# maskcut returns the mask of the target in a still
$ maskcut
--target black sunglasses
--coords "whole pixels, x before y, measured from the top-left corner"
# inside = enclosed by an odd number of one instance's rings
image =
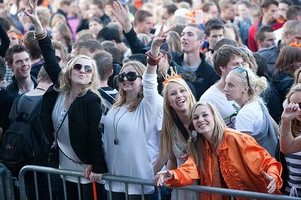
[[[85,71],[87,73],[92,73],[92,67],[89,65],[76,64],[73,66],[73,70],[74,69],[78,71],[80,71],[82,68],[83,66]]]
[[[130,72],[126,73],[124,72],[119,74],[118,75],[118,81],[120,82],[124,82],[124,77],[126,77],[128,81],[132,81],[131,82],[136,80],[137,78],[138,77],[143,78],[135,72]]]
[[[61,62],[62,58],[59,56],[55,56],[57,60],[57,62]]]
[[[245,68],[241,67],[236,67],[232,70],[236,70],[240,73],[246,72],[246,77],[248,86],[251,91],[252,89],[250,85],[249,77],[248,72]]]

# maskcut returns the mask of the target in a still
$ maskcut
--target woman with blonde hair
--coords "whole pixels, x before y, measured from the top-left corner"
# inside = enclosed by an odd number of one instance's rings
[[[283,173],[287,176],[284,184],[283,193],[286,195],[300,197],[301,195],[300,181],[299,177],[301,176],[301,171],[300,167],[301,161],[301,150],[300,146],[301,142],[300,138],[301,122],[300,114],[301,108],[300,110],[301,94],[301,84],[297,84],[291,88],[287,96],[287,104],[282,114],[281,121],[280,148],[286,161],[282,162],[283,168]]]
[[[167,186],[178,187],[184,186],[192,184],[196,180],[200,180],[200,185],[207,186],[252,191],[257,192],[281,194],[279,190],[282,185],[281,172],[283,167],[274,158],[251,137],[247,135],[226,127],[223,119],[216,108],[210,102],[199,101],[193,106],[190,119],[192,134],[188,142],[189,148],[189,156],[186,162],[177,169],[159,172],[155,177],[154,181],[157,186],[161,186],[165,181]],[[202,191],[202,199],[227,199],[231,197],[225,195],[204,193]],[[238,199],[244,198],[234,197]]]
[[[68,199],[93,199],[92,181],[99,181],[103,173],[107,173],[107,166],[104,158],[101,135],[99,133],[99,125],[102,113],[101,102],[100,95],[98,91],[99,85],[99,80],[97,68],[95,61],[88,57],[83,55],[76,56],[68,62],[66,67],[61,69],[55,55],[55,51],[46,30],[44,30],[37,16],[36,5],[37,7],[37,0],[30,0],[30,8],[24,12],[31,18],[35,27],[36,35],[45,63],[44,67],[54,85],[50,86],[43,96],[40,118],[45,133],[49,141],[54,141],[52,145],[57,145],[59,157],[59,168],[64,169],[83,172],[83,177],[79,179],[73,176],[65,176],[67,195]],[[79,186],[81,192],[78,191]]]
[[[156,173],[161,170],[164,164],[167,163],[167,169],[175,169],[181,165],[186,161],[187,157],[187,143],[189,138],[191,134],[189,127],[190,122],[189,118],[191,110],[196,101],[194,96],[184,79],[178,77],[174,78],[166,79],[165,83],[162,94],[163,94],[163,107],[164,111],[163,116],[163,125],[160,138],[160,150],[159,155],[154,165],[154,172]],[[194,192],[191,192],[177,189],[172,191],[172,199],[197,199]]]
[[[236,101],[240,108],[236,117],[235,128],[237,130],[250,135],[255,138],[255,140],[273,156],[274,156],[276,152],[277,136],[277,131],[278,127],[274,121],[270,116],[268,111],[266,107],[263,103],[260,95],[267,87],[267,81],[265,77],[259,77],[253,73],[250,69],[247,68],[237,67],[230,72],[226,78],[225,82],[226,82],[224,89],[225,94],[227,99]]]

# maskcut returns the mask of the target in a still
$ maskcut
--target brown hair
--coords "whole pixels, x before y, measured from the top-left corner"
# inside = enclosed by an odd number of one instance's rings
[[[280,81],[278,75],[280,72],[284,72],[288,74],[292,77],[294,76],[295,69],[294,64],[297,62],[301,62],[301,49],[289,46],[286,46],[282,48],[278,57],[275,64],[274,69],[274,73],[275,79],[276,81]]]
[[[120,73],[122,73],[123,69],[129,66],[131,66],[137,71],[138,75],[139,75],[142,77],[146,69],[146,68],[141,62],[137,61],[129,61],[125,63],[124,62],[122,69],[121,67]],[[123,90],[122,87],[119,87],[119,90],[116,101],[113,105],[113,107],[117,107],[121,106],[126,103],[126,91]],[[143,87],[142,87],[140,92],[137,94],[137,98],[135,102],[130,105],[128,110],[131,112],[135,111],[135,110],[143,98]]]

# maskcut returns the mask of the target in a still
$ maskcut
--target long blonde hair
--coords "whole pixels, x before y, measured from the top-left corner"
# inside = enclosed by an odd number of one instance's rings
[[[99,96],[100,98],[100,95],[98,91],[99,85],[100,80],[99,77],[96,64],[94,60],[87,56],[83,55],[78,55],[70,60],[65,68],[63,68],[60,74],[58,79],[59,85],[55,86],[54,89],[58,92],[60,92],[69,93],[72,87],[71,80],[71,74],[73,67],[79,59],[85,59],[90,61],[91,63],[92,71],[92,75],[91,80],[87,85],[83,85],[81,91],[78,95],[80,98],[80,96],[84,96],[89,90],[93,92]]]
[[[173,78],[175,79],[170,79],[164,87],[162,92],[163,96],[163,107],[164,111],[163,116],[163,121],[162,130],[160,136],[160,154],[164,157],[166,157],[171,148],[171,147],[172,140],[174,132],[173,134],[174,127],[176,127],[174,120],[177,115],[175,110],[170,106],[170,103],[168,99],[168,86],[172,83],[176,83],[184,87],[188,93],[188,99],[187,99],[189,106],[189,111],[191,110],[196,101],[194,96],[184,79],[180,78]]]
[[[293,136],[296,137],[299,135],[300,131],[301,123],[298,119],[294,118],[291,123],[291,131]],[[301,93],[301,83],[300,83],[296,85],[291,88],[286,97],[287,98],[287,102],[288,104],[291,103],[290,100],[291,97],[294,93],[299,92]]]
[[[194,127],[192,123],[192,119],[194,114],[197,107],[202,106],[208,106],[208,107],[212,113],[213,119],[214,119],[213,140],[211,145],[213,152],[217,153],[219,146],[221,143],[224,137],[224,131],[226,127],[226,125],[218,110],[216,108],[212,103],[201,100],[196,103],[192,109],[190,117],[191,124],[190,126],[193,131]],[[195,162],[200,169],[201,169],[204,174],[205,170],[204,164],[205,146],[205,142],[206,138],[202,134],[198,133],[197,135],[197,139],[195,140],[193,139],[189,139],[188,144],[188,151],[190,155],[194,158]]]
[[[146,68],[141,62],[133,60],[134,61],[128,61],[124,63],[122,69],[121,67],[120,73],[122,73],[123,69],[129,66],[131,66],[137,71],[138,75],[139,75],[142,77],[146,69]],[[113,105],[113,107],[119,107],[126,103],[126,91],[123,90],[122,87],[119,86],[119,90],[116,101]],[[129,112],[131,112],[135,110],[143,98],[143,87],[142,85],[141,89],[137,95],[137,98],[135,102],[129,106]],[[116,80],[116,77],[115,78]]]

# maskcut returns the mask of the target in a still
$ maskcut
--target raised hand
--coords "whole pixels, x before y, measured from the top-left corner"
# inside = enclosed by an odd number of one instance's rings
[[[31,19],[33,23],[37,22],[38,18],[37,13],[37,4],[38,0],[28,0],[28,4],[29,8],[28,6],[24,11],[25,14]]]
[[[125,33],[127,33],[131,30],[132,26],[131,22],[130,21],[130,14],[128,5],[125,6],[125,7],[118,1],[114,1],[113,4],[112,12],[117,21],[121,24]]]
[[[298,103],[289,103],[285,108],[283,112],[281,117],[282,119],[287,121],[291,121],[295,118],[296,118],[298,114],[301,110]]]
[[[37,4],[38,0],[28,0],[28,3],[29,7],[24,10],[24,13],[30,18],[32,22],[35,27],[35,30],[36,34],[40,34],[44,32],[44,31],[43,27],[38,17],[37,12]]]
[[[165,28],[166,21],[164,20],[160,28],[160,30],[158,34],[153,40],[152,45],[154,45],[161,46],[165,41],[166,43],[166,39],[167,35],[166,34],[175,28],[175,25],[171,26],[171,27],[164,31],[164,26]]]
[[[151,47],[151,54],[154,55],[158,55],[160,46],[165,42],[166,42],[166,38],[167,36],[166,34],[170,31],[174,29],[175,25],[171,26],[171,27],[164,31],[165,23],[165,21],[163,21],[162,26],[161,24],[160,30],[158,34],[153,40]]]
[[[269,185],[267,187],[269,195],[270,194],[274,193],[274,192],[276,189],[276,182],[274,178],[270,175],[264,171],[263,170],[262,175],[263,175],[265,179],[269,181]]]

